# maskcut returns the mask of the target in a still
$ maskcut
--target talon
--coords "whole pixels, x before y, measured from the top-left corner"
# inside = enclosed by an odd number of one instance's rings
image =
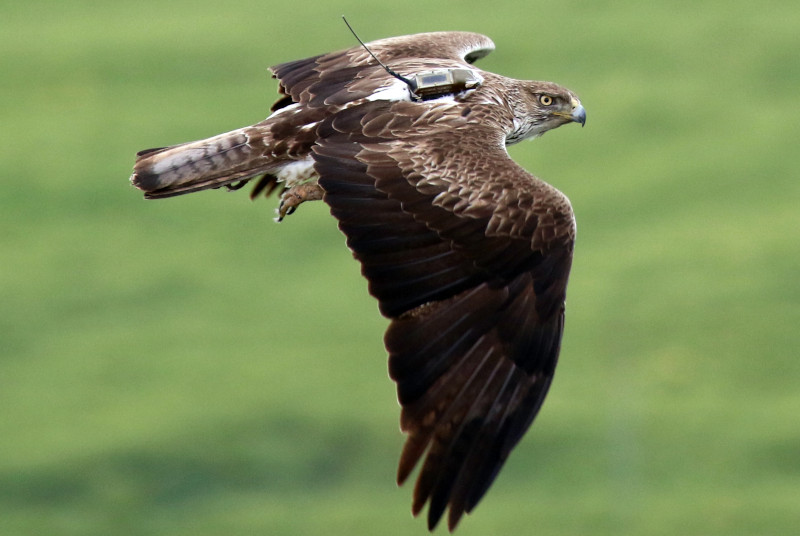
[[[292,187],[284,191],[281,195],[281,200],[279,204],[277,221],[282,221],[285,217],[294,213],[299,205],[306,201],[322,199],[323,190],[315,183],[303,183]]]

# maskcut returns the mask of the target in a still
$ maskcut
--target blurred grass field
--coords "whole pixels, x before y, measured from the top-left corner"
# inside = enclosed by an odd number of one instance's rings
[[[491,35],[499,48],[479,66],[510,76],[558,81],[580,94],[589,114],[586,128],[567,127],[511,149],[520,164],[559,187],[573,200],[579,228],[562,361],[543,411],[480,506],[458,528],[459,535],[794,535],[800,522],[800,282],[800,187],[796,159],[800,134],[800,5],[796,2],[438,2],[368,3],[359,1],[292,3],[268,1],[2,2],[0,8],[0,408],[0,535],[27,535],[425,534],[424,522],[409,518],[411,486],[395,487],[395,466],[402,442],[393,385],[386,372],[382,319],[325,205],[305,205],[282,225],[272,224],[274,201],[249,202],[246,194],[207,193],[148,203],[127,183],[135,151],[209,136],[263,119],[276,94],[266,66],[355,44],[338,17],[345,12],[365,40],[430,30],[471,30]]]

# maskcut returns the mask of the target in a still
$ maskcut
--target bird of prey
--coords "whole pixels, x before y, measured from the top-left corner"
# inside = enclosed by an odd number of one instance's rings
[[[303,202],[322,198],[336,219],[380,309],[390,321],[385,337],[390,376],[396,383],[405,441],[396,478],[400,485],[420,463],[411,510],[416,516],[428,502],[428,527],[432,531],[447,509],[449,530],[476,506],[537,414],[553,378],[564,327],[565,297],[576,229],[570,202],[560,191],[524,170],[509,157],[506,146],[572,122],[585,124],[585,110],[574,92],[551,82],[515,80],[473,67],[473,62],[495,49],[489,37],[468,32],[437,32],[389,38],[272,67],[280,94],[265,121],[200,141],[138,152],[131,181],[152,200],[220,186],[235,189],[251,181],[253,197],[279,191],[278,220],[290,214]]]

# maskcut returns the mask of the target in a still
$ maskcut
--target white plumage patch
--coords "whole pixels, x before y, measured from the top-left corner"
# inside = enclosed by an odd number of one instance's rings
[[[297,160],[285,165],[275,174],[279,182],[284,182],[288,188],[317,178],[317,174],[313,167],[314,161],[309,155],[301,160]]]
[[[388,101],[411,101],[411,98],[408,86],[403,82],[399,80],[395,80],[388,86],[382,88],[365,98],[369,101],[387,100]]]
[[[294,103],[287,106],[277,109],[269,116],[272,117],[289,112],[295,113],[301,109],[299,103]]]

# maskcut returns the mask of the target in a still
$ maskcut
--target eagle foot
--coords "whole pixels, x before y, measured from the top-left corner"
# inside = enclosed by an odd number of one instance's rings
[[[324,193],[321,187],[315,182],[309,182],[293,186],[287,189],[281,194],[281,198],[278,210],[278,216],[276,221],[281,222],[285,216],[293,214],[298,206],[306,201],[318,200],[322,199]]]

